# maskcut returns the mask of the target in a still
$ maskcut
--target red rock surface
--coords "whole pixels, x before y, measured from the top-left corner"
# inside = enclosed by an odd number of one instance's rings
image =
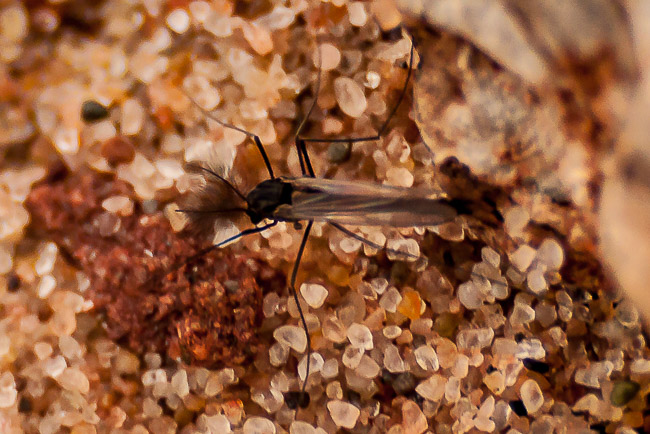
[[[255,332],[262,319],[261,306],[264,291],[283,291],[285,277],[257,259],[242,255],[233,255],[227,250],[218,250],[185,265],[186,260],[205,245],[205,240],[174,233],[161,213],[146,215],[137,204],[132,215],[123,217],[105,211],[101,206],[103,199],[116,195],[132,196],[130,187],[123,182],[89,172],[62,178],[53,177],[32,191],[26,202],[32,217],[32,230],[55,241],[68,258],[90,278],[90,286],[86,295],[105,316],[105,326],[109,337],[124,343],[137,352],[152,351],[165,352],[172,358],[182,357],[187,363],[209,366],[240,364],[256,353],[260,344]]]

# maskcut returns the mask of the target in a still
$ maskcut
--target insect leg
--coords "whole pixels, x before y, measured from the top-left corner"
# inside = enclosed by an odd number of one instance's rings
[[[228,128],[242,133],[251,138],[252,138],[262,157],[268,173],[271,179],[275,179],[274,173],[267,154],[265,151],[260,139],[258,136],[241,128],[225,122],[219,119],[211,113],[199,105],[197,101],[192,98],[184,89],[181,89],[192,103],[201,111],[204,116],[216,122],[225,128]]]
[[[416,259],[420,257],[409,253],[396,250],[381,246],[353,232],[337,223],[329,222],[330,225],[334,227],[348,236],[357,240],[377,250],[385,249],[387,251],[392,253],[397,256],[405,256]]]
[[[217,244],[207,247],[203,249],[191,256],[181,263],[165,271],[165,276],[179,269],[183,266],[188,264],[219,248],[228,243],[241,237],[248,235],[262,232],[274,226],[279,222],[273,220],[271,223],[258,227],[247,229]]]
[[[385,249],[387,251],[392,253],[397,256],[405,256],[416,259],[420,257],[409,253],[396,250],[381,246],[353,232],[337,223],[329,222],[330,225],[345,234],[377,250]],[[488,281],[492,285],[501,287],[507,289],[507,283],[493,279],[482,274],[472,271],[471,276],[480,281]]]
[[[310,160],[305,144],[304,140],[300,138],[296,138],[296,144],[298,151],[299,155],[301,155],[301,163],[304,156],[304,164],[306,165],[307,171],[310,177],[316,177],[312,166]],[[300,168],[303,169],[303,175],[308,175],[304,171],[302,163]]]
[[[307,152],[304,141],[300,136],[301,133],[317,102],[320,91],[322,70],[321,67],[321,61],[320,46],[319,49],[319,63],[315,94],[314,98],[307,113],[299,125],[294,136],[295,144],[299,159],[302,175],[307,176],[316,177]]]
[[[305,317],[301,307],[295,286],[295,283],[299,266],[313,222],[310,220],[305,229],[303,236],[294,265],[290,279],[289,287],[297,307],[306,336],[307,344],[307,351],[306,374],[302,387],[300,399],[298,399],[298,403],[301,408],[306,408],[309,403],[308,395],[306,395],[306,387],[309,375],[310,368],[311,348],[311,341]]]
[[[407,76],[397,102],[384,122],[376,135],[363,137],[351,138],[326,139],[322,138],[300,138],[303,142],[320,143],[355,143],[359,142],[379,140],[384,133],[404,98],[405,97],[409,81],[412,74],[412,67],[414,55],[414,46],[412,43],[411,45]]]
[[[279,221],[275,220],[263,226],[247,229],[242,231],[238,234],[231,237],[215,245],[206,249],[214,248],[218,248],[226,244],[244,236],[248,235],[262,232],[276,225]]]

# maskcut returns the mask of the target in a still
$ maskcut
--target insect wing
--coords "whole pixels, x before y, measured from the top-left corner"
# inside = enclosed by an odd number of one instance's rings
[[[343,181],[303,177],[285,180],[293,186],[292,205],[284,205],[277,208],[275,214],[277,218],[291,221],[304,220],[322,221],[353,225],[405,227],[418,226],[434,226],[453,220],[457,215],[456,210],[444,199],[436,198],[433,192],[409,188],[386,186],[361,182]]]

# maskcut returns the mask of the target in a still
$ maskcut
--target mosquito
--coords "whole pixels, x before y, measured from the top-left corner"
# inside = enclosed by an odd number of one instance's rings
[[[291,274],[288,287],[297,308],[307,341],[306,373],[297,401],[298,407],[305,408],[310,404],[306,388],[310,370],[311,342],[306,321],[295,286],[300,263],[314,222],[323,222],[376,250],[385,248],[349,230],[343,225],[403,227],[424,226],[435,226],[451,221],[459,215],[471,214],[472,202],[465,200],[441,198],[434,193],[413,188],[397,187],[361,182],[317,178],[311,163],[307,147],[307,143],[354,143],[380,140],[405,96],[411,76],[414,57],[414,47],[411,43],[407,76],[396,103],[375,135],[350,138],[307,138],[300,136],[316,104],[320,88],[321,70],[319,66],[315,96],[306,115],[299,125],[294,136],[294,143],[298,154],[301,173],[298,177],[276,176],[266,152],[258,136],[243,129],[219,120],[188,96],[204,115],[224,127],[241,132],[253,140],[264,162],[269,178],[261,182],[246,194],[242,192],[215,169],[207,165],[191,165],[190,170],[204,174],[205,185],[190,201],[189,206],[176,210],[187,215],[191,224],[199,227],[213,225],[216,218],[246,215],[254,226],[200,251],[188,260],[191,261],[240,238],[265,231],[282,222],[290,223],[303,233]],[[392,251],[395,255],[416,256],[402,251]],[[234,207],[223,207],[234,203],[241,204]]]

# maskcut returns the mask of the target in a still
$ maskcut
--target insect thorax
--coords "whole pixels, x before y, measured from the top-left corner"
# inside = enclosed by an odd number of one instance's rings
[[[247,213],[252,222],[255,224],[266,218],[273,218],[273,213],[278,206],[286,204],[291,205],[291,196],[294,188],[288,183],[279,178],[264,181],[259,184],[249,192],[246,198],[248,208]]]

